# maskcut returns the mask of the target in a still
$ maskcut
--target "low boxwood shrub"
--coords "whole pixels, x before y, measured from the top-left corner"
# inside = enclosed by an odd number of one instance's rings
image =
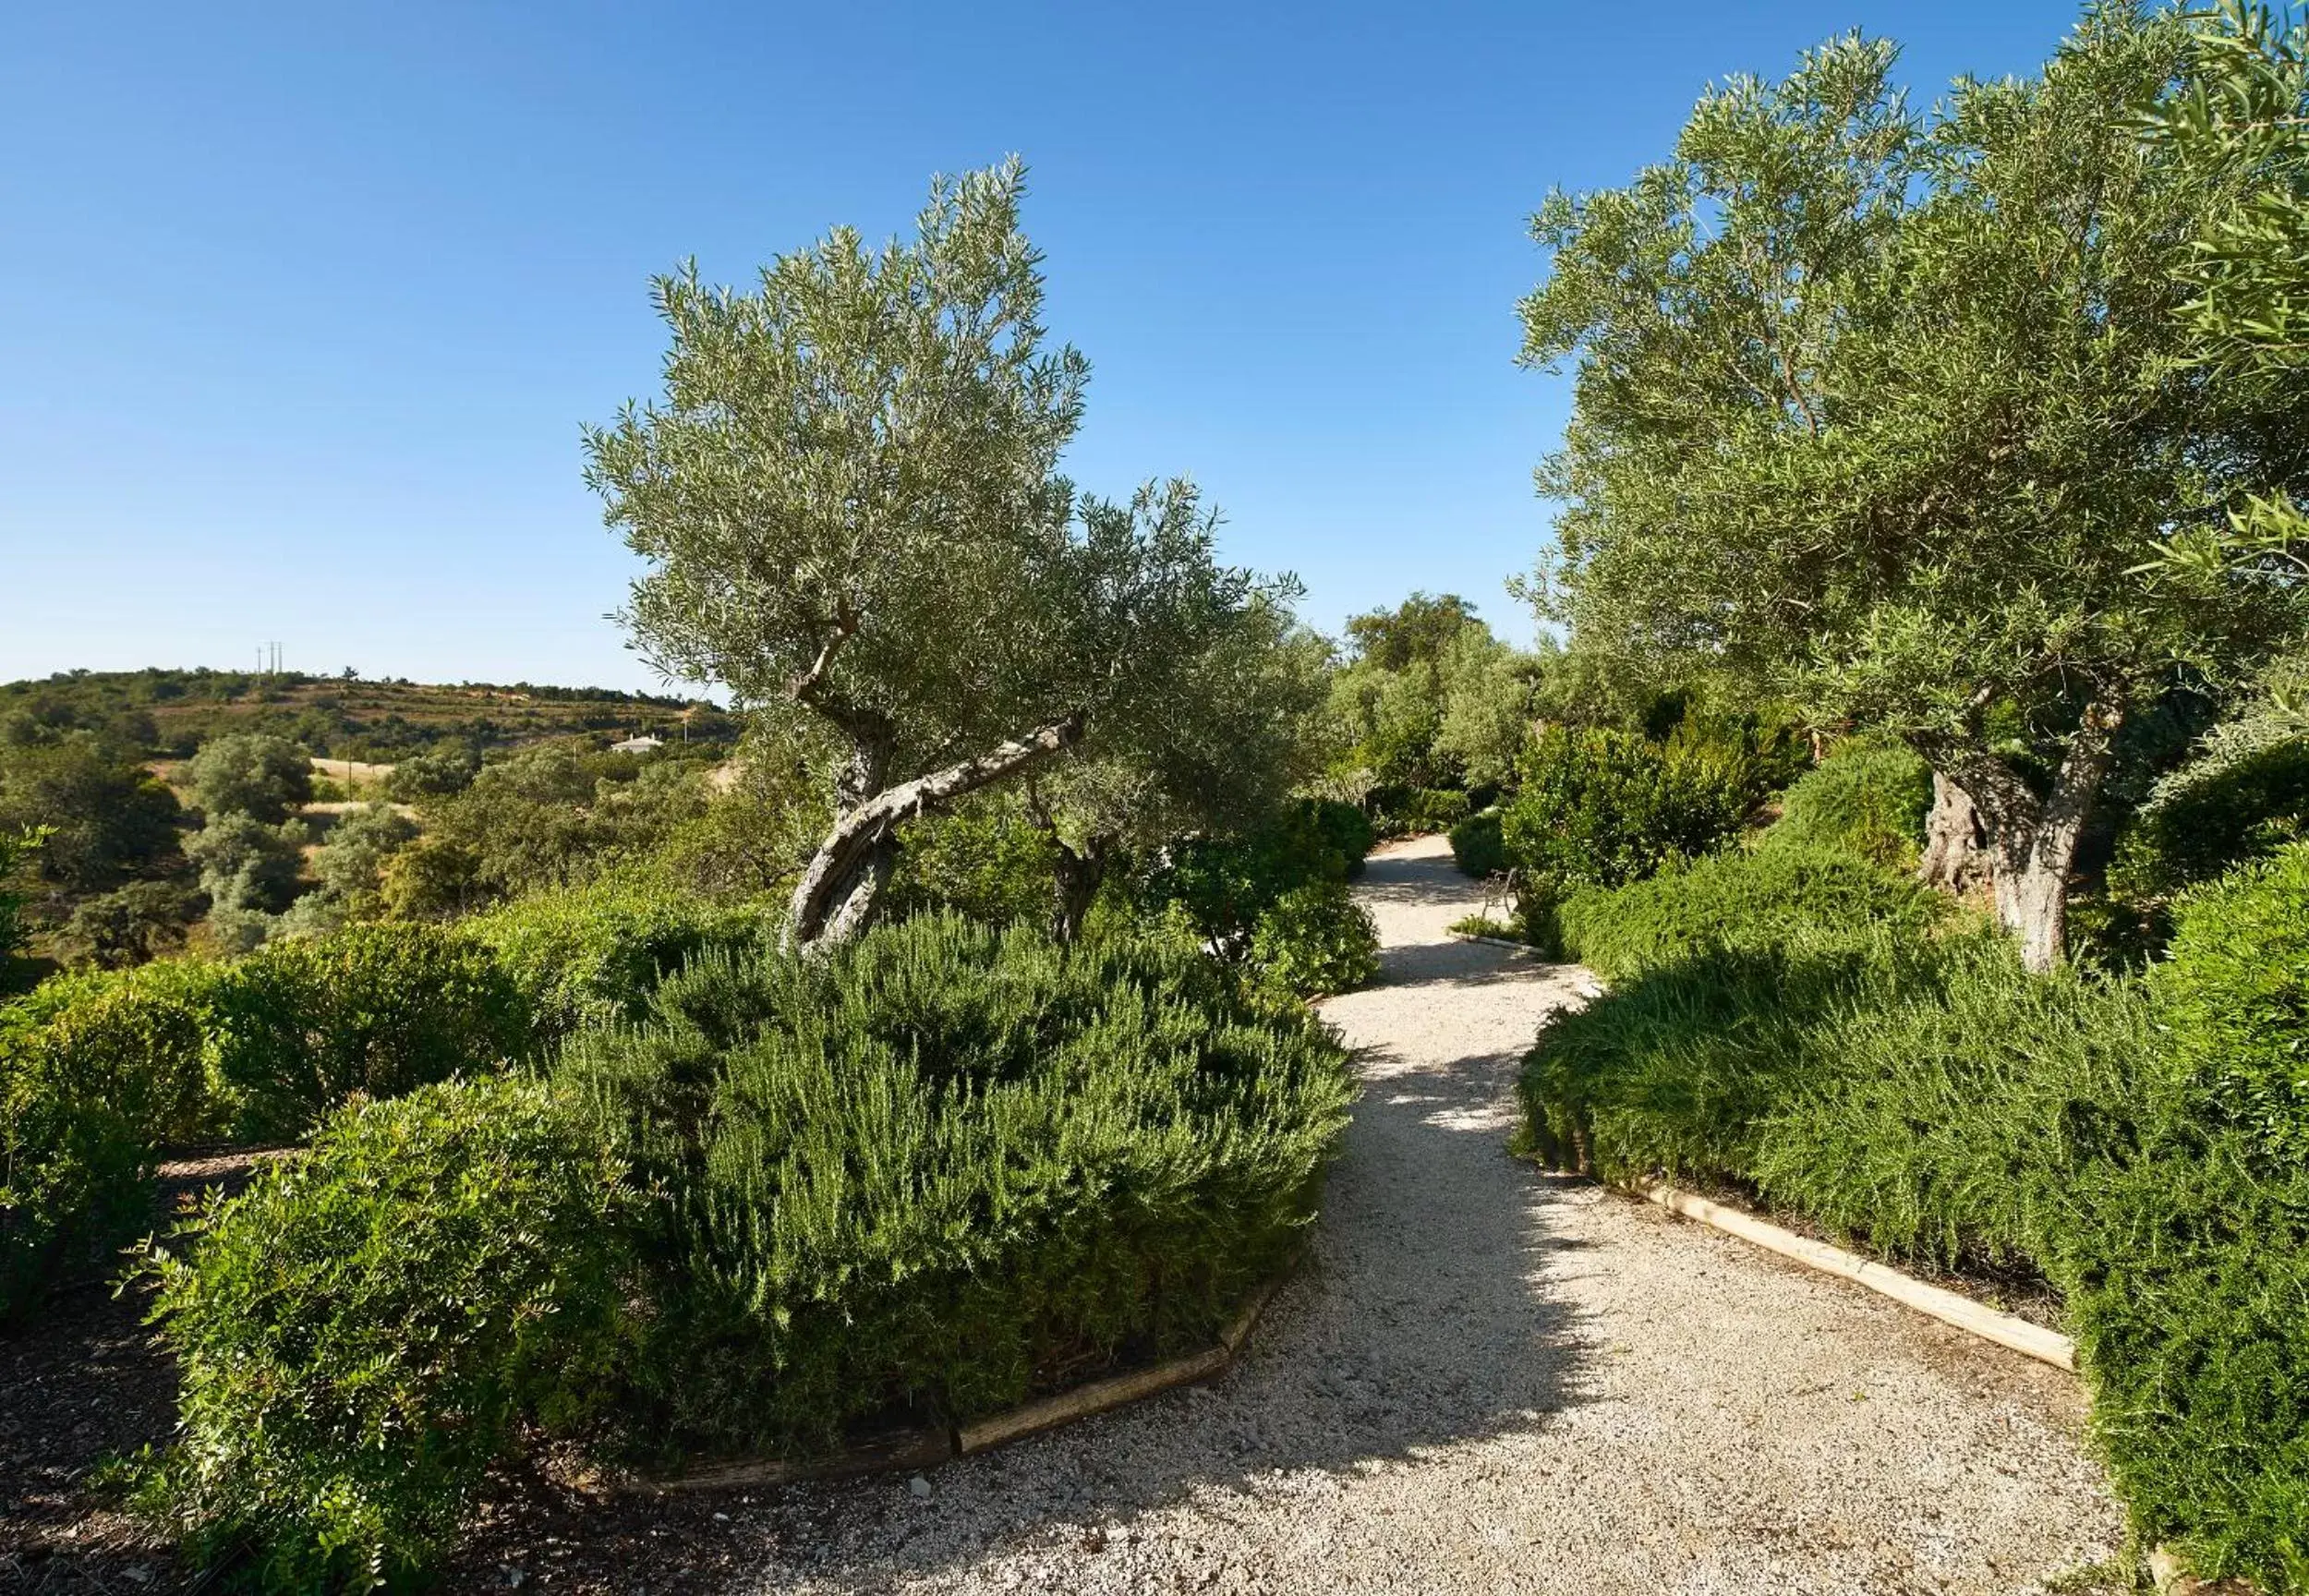
[[[210,1204],[147,1261],[158,1287],[153,1315],[181,1370],[179,1440],[150,1469],[139,1493],[202,1561],[246,1549],[254,1585],[279,1592],[408,1585],[456,1535],[486,1469],[514,1448],[525,1421],[564,1433],[584,1426],[620,1388],[634,1334],[633,1192],[617,1164],[575,1131],[541,1086],[522,1079],[434,1083],[393,1102],[358,1102],[329,1120],[308,1151],[268,1166],[243,1194]]]
[[[1504,873],[1509,864],[1503,836],[1500,811],[1495,808],[1473,814],[1451,828],[1448,836],[1456,866],[1466,875],[1480,878]]]
[[[1557,905],[1555,922],[1564,951],[1613,981],[1718,947],[1773,948],[1795,937],[1834,936],[1879,926],[1913,935],[1936,923],[1950,911],[1946,900],[1919,886],[1911,877],[1841,849],[1783,843],[1750,852],[1720,853],[1688,863],[1673,859],[1655,876],[1610,890],[1590,889],[1572,892]]]
[[[1375,980],[1379,967],[1379,944],[1375,923],[1340,883],[1316,882],[1285,894],[1262,914],[1252,933],[1248,961],[1260,979],[1302,998],[1350,991]]]
[[[920,914],[823,955],[704,959],[662,985],[641,1025],[582,1034],[563,1055],[559,1077],[641,1177],[674,1193],[642,1248],[654,1265],[654,1337],[637,1392],[640,1433],[695,1448],[806,1453],[834,1445],[851,1426],[908,1411],[957,1421],[990,1412],[1132,1353],[1152,1356],[1204,1345],[1249,1290],[1281,1264],[1309,1220],[1352,1092],[1342,1049],[1298,1004],[1263,998],[1193,951],[1114,937],[1058,947],[1038,932]]]
[[[546,1055],[561,1038],[586,1025],[637,1019],[646,1011],[647,998],[663,976],[709,949],[726,951],[746,947],[775,934],[783,913],[782,904],[727,903],[636,883],[610,879],[586,886],[538,893],[460,922],[457,929],[491,952],[526,1007],[532,1047]]]
[[[1819,765],[1803,774],[1782,794],[1780,816],[1765,834],[1766,844],[1844,849],[1894,869],[1914,869],[1932,800],[1932,773],[1928,763],[1903,744],[1857,736],[1839,744]]]

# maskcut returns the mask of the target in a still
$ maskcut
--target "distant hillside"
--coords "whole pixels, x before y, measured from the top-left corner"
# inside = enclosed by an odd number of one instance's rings
[[[219,731],[261,730],[287,735],[326,757],[388,762],[446,741],[465,741],[485,748],[568,734],[648,732],[678,744],[686,732],[692,742],[727,743],[737,736],[736,719],[710,703],[609,689],[516,683],[430,684],[283,672],[150,669],[132,672],[72,671],[40,680],[0,683],[0,742],[7,723],[21,717],[55,729],[96,729],[162,756],[188,755],[201,739]]]

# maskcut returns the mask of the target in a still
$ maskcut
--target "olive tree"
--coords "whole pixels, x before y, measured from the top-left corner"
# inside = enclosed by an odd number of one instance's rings
[[[2309,467],[2297,381],[2224,385],[2194,362],[2182,267],[2222,179],[2140,139],[2139,108],[2170,92],[2191,40],[2184,18],[2097,6],[2037,78],[1960,84],[1927,116],[1891,86],[1892,47],[1854,36],[1812,52],[1783,83],[1736,79],[1702,99],[1670,159],[1620,190],[1550,197],[1533,224],[1553,272],[1522,306],[1528,364],[1577,363],[1575,416],[1541,483],[1563,506],[1536,588],[1585,647],[1638,659],[1674,655],[1735,671],[1795,703],[1818,728],[1875,725],[1904,739],[1931,763],[1945,792],[1978,816],[2001,914],[2037,969],[2061,955],[2066,882],[2121,728],[2137,707],[2173,683],[2211,683],[2245,668],[2301,627],[2300,592],[2233,571],[2149,574],[2166,550]]]
[[[1062,941],[1074,938],[1114,860],[1128,851],[1155,849],[1189,834],[1247,828],[1277,807],[1299,783],[1316,773],[1324,748],[1319,712],[1326,698],[1329,642],[1294,623],[1287,602],[1296,589],[1276,584],[1240,611],[1232,624],[1215,630],[1200,653],[1179,669],[1169,695],[1094,720],[1080,744],[1022,780],[1024,807],[1050,839],[1053,867],[1052,931]]]
[[[283,737],[255,732],[215,735],[202,744],[187,768],[187,776],[199,805],[212,816],[244,814],[268,825],[278,825],[311,797],[311,760],[297,744]]]
[[[871,248],[850,228],[766,266],[751,293],[707,287],[693,265],[655,283],[656,305],[671,335],[661,396],[587,432],[588,478],[629,546],[648,563],[623,616],[642,653],[669,676],[725,684],[742,704],[786,703],[810,715],[840,747],[835,820],[792,892],[791,936],[804,943],[852,935],[867,923],[894,858],[898,823],[1051,758],[1104,719],[1130,719],[1168,698],[1184,666],[1253,598],[1252,581],[1215,562],[1212,521],[1187,483],[1143,488],[1126,504],[1081,497],[1057,466],[1081,418],[1087,364],[1070,346],[1046,347],[1040,258],[1019,226],[1023,170],[1015,163],[934,185],[913,238]]]

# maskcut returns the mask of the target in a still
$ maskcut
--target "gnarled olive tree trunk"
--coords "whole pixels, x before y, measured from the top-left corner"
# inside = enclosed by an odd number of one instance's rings
[[[1085,918],[1105,879],[1107,863],[1113,852],[1113,839],[1102,837],[1088,838],[1082,849],[1075,850],[1058,836],[1054,828],[1051,834],[1054,842],[1052,933],[1055,939],[1069,944],[1079,938]]]
[[[880,894],[897,860],[896,827],[903,820],[933,810],[1073,744],[1082,735],[1083,717],[1077,714],[983,754],[847,804],[807,866],[791,899],[788,939],[800,946],[838,943],[857,936],[871,924]]]
[[[2009,764],[1976,745],[1932,740],[1918,744],[1937,771],[1934,819],[1943,835],[1928,837],[1926,872],[1960,869],[1965,807],[1972,809],[1977,840],[1984,842],[1998,919],[2019,938],[2025,967],[2040,973],[2055,967],[2064,956],[2067,890],[2079,843],[2113,753],[2113,740],[2125,714],[2122,704],[2097,702],[2087,707],[2049,793],[2040,796]]]
[[[1927,820],[1924,846],[1916,875],[1922,883],[1952,893],[1962,893],[1987,877],[1989,872],[1988,847],[1978,810],[1962,788],[1937,769],[1932,774],[1933,803]]]

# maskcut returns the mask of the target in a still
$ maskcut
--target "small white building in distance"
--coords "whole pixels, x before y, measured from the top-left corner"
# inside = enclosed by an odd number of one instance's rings
[[[647,754],[663,746],[662,740],[654,736],[643,734],[612,744],[608,751],[618,754]]]

